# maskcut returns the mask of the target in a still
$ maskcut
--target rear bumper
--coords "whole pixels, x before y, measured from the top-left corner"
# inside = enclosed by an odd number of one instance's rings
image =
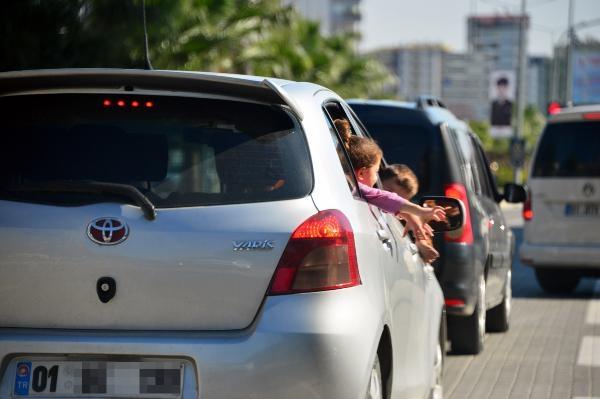
[[[522,263],[528,266],[535,267],[567,267],[596,269],[600,269],[600,246],[553,245],[539,244],[531,244],[524,241],[520,248],[520,258]]]
[[[446,303],[447,314],[467,316],[473,314],[477,300],[477,281],[476,277],[482,269],[476,267],[475,251],[473,245],[469,245],[449,243],[443,243],[443,252],[436,266],[436,273],[444,294],[447,304]],[[448,300],[457,300],[464,301],[464,305],[452,305]]]
[[[331,292],[272,297],[267,298],[262,312],[251,329],[237,332],[137,332],[0,329],[0,398],[11,398],[15,376],[14,356],[33,353],[37,356],[72,354],[90,357],[97,356],[164,357],[186,359],[191,364],[185,376],[184,398],[363,398],[366,391],[370,369],[382,328],[381,322],[362,286]]]

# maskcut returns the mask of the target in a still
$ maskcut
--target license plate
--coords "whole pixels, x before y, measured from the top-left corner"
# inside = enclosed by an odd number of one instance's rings
[[[22,360],[17,363],[14,390],[15,398],[42,398],[63,397],[84,398],[88,397],[99,398],[105,397],[116,398],[135,398],[180,399],[182,391],[184,363],[179,361],[149,361],[127,362],[103,361],[61,361],[35,360]]]
[[[579,216],[596,217],[600,216],[600,204],[596,203],[568,203],[565,207],[565,216]]]

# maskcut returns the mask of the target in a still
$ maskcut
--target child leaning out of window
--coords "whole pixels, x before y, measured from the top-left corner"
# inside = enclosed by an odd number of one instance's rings
[[[413,231],[417,238],[431,235],[431,228],[426,224],[432,220],[439,221],[445,219],[445,213],[442,207],[426,208],[413,203],[393,192],[378,189],[373,187],[377,180],[377,175],[382,157],[382,149],[371,139],[352,135],[348,120],[335,119],[334,123],[342,139],[349,156],[357,179],[360,192],[367,202],[374,205],[387,212],[400,216],[407,221],[408,228]]]

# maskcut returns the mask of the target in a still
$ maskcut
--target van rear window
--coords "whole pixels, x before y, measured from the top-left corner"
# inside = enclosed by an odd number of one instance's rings
[[[584,121],[580,122],[567,122],[548,124],[542,136],[537,153],[532,173],[533,177],[600,177],[600,123],[596,121]]]
[[[116,183],[134,186],[159,208],[271,201],[304,197],[312,189],[312,174],[306,142],[298,124],[281,108],[258,104],[234,101],[163,96],[72,94],[51,94],[5,97],[0,99],[4,117],[0,129],[2,140],[0,147],[0,199],[60,204],[94,203],[100,200],[91,193],[34,192],[19,190],[19,186],[59,181]]]

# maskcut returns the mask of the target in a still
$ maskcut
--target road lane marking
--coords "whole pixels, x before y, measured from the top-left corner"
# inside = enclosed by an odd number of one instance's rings
[[[581,366],[596,367],[600,367],[600,336],[584,336],[580,344],[577,365]],[[596,325],[600,323],[600,280],[596,280],[594,286],[593,297],[588,305],[586,320],[586,324]]]
[[[590,300],[587,311],[586,319],[586,323],[594,325],[600,324],[600,279],[595,282],[594,289],[593,299]]]

